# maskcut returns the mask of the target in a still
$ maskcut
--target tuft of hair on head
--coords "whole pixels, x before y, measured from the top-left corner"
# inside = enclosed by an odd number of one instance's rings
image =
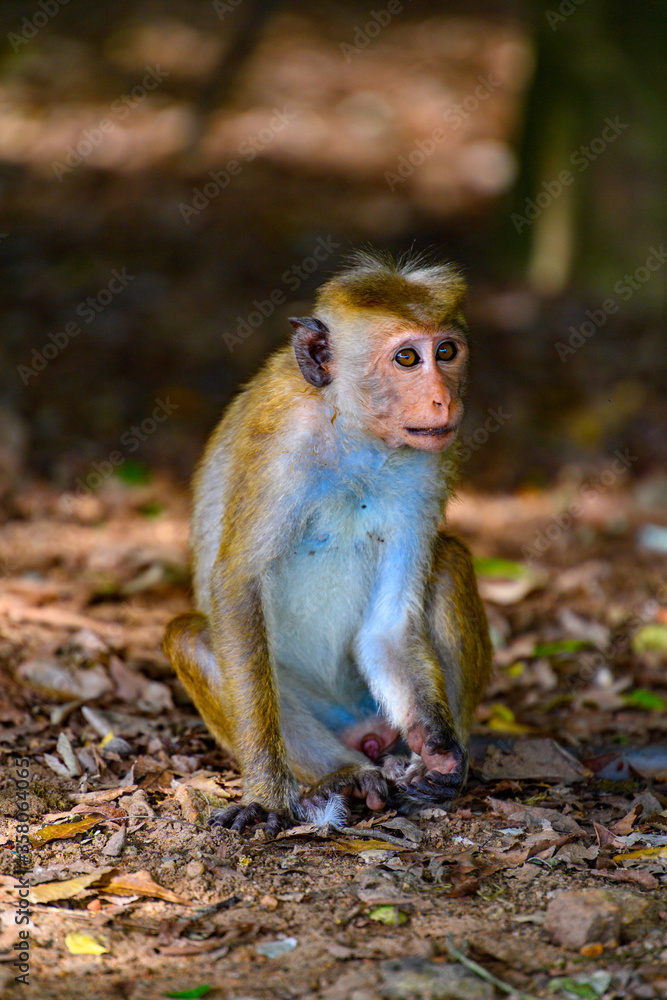
[[[434,263],[425,255],[404,255],[395,259],[388,253],[363,248],[349,255],[346,265],[320,288],[316,300],[316,312],[323,314],[366,312],[392,316],[408,322],[438,327],[454,318],[461,319],[460,312],[467,287],[465,280],[456,266],[450,263]]]

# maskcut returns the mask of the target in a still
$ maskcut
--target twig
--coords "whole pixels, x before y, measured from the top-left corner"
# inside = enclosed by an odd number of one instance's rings
[[[451,936],[448,936],[446,940],[446,946],[449,952],[450,956],[458,961],[481,978],[507,994],[514,994],[523,1000],[541,1000],[533,994],[526,993],[501,980],[488,971],[482,966],[470,959],[457,949],[453,943]]]
[[[410,846],[414,849],[418,846],[412,841],[406,838],[400,838],[386,833],[375,828],[371,830],[363,829],[358,829],[354,827],[341,827],[341,832],[356,838],[361,838],[381,840],[394,845],[403,847]]]

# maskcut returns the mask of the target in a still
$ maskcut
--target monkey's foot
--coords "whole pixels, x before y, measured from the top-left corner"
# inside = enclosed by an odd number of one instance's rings
[[[440,804],[454,799],[460,792],[466,780],[468,767],[468,751],[453,733],[427,737],[423,727],[414,727],[408,734],[408,744],[421,759],[407,767],[404,776],[397,777],[391,789],[389,804],[394,807],[409,812],[426,805]]]
[[[354,765],[343,768],[318,782],[307,794],[308,799],[319,799],[323,797],[341,802],[344,812],[340,822],[328,821],[333,825],[343,825],[348,817],[348,809],[344,799],[351,797],[364,799],[369,808],[375,810],[383,808],[388,794],[387,781],[380,767]]]
[[[270,837],[274,837],[282,830],[294,824],[288,815],[280,812],[267,810],[258,803],[254,802],[245,806],[238,804],[213,811],[208,821],[208,825],[212,827],[221,827],[233,830],[237,832],[243,832],[248,827],[266,821],[265,833]]]

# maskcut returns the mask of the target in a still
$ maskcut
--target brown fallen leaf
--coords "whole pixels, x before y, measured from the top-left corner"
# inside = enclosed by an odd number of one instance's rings
[[[415,850],[416,845],[412,844],[396,844],[381,840],[367,839],[369,840],[357,839],[351,839],[345,840],[333,840],[332,844],[338,850],[349,853],[356,854],[371,850],[375,850],[379,849],[386,850],[397,851]]]
[[[628,836],[632,831],[634,824],[638,818],[644,811],[644,805],[639,801],[628,813],[609,828],[611,833],[621,836]]]
[[[615,834],[597,822],[593,821],[594,830],[600,847],[612,846],[615,847],[621,847],[625,846],[623,841],[618,838]]]
[[[115,788],[85,793],[74,793],[69,796],[76,804],[92,804],[108,802],[123,795],[130,794],[139,787],[135,784],[130,785],[120,786]]]
[[[115,870],[111,867],[106,867],[89,874],[82,875],[68,880],[44,883],[31,888],[28,900],[32,903],[46,903],[71,898],[83,889],[90,888],[101,882],[110,872]]]
[[[198,772],[187,777],[179,782],[180,785],[195,789],[201,792],[208,797],[213,805],[224,804],[232,797],[231,793],[225,788],[219,775],[203,772]],[[216,799],[224,800],[219,804]]]
[[[68,839],[89,830],[106,817],[99,815],[95,816],[87,816],[72,822],[66,823],[53,824],[42,828],[42,829],[30,834],[30,840],[33,847],[38,847],[53,840]]]
[[[649,872],[633,869],[617,869],[612,871],[604,870],[592,870],[590,874],[596,875],[622,883],[636,884],[648,890],[653,890],[658,888],[660,884],[658,879]]]
[[[145,896],[158,898],[167,901],[191,906],[197,903],[180,896],[168,889],[161,886],[154,881],[148,870],[143,869],[133,873],[121,873],[114,875],[104,887],[105,893],[120,895],[132,895],[136,894]]]

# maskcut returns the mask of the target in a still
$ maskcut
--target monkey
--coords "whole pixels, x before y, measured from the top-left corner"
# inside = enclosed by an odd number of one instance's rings
[[[263,822],[268,836],[297,821],[344,826],[353,795],[364,800],[369,809],[394,808],[406,814],[456,798],[468,773],[467,737],[491,670],[492,649],[469,549],[446,528],[445,511],[456,473],[455,439],[462,419],[469,347],[462,306],[467,284],[454,265],[358,252],[318,290],[312,316],[291,319],[292,335],[230,404],[210,440],[195,475],[191,543],[196,611],[177,616],[167,627],[164,650],[213,737],[238,760],[243,778],[242,802],[215,812],[210,822],[239,831]]]

